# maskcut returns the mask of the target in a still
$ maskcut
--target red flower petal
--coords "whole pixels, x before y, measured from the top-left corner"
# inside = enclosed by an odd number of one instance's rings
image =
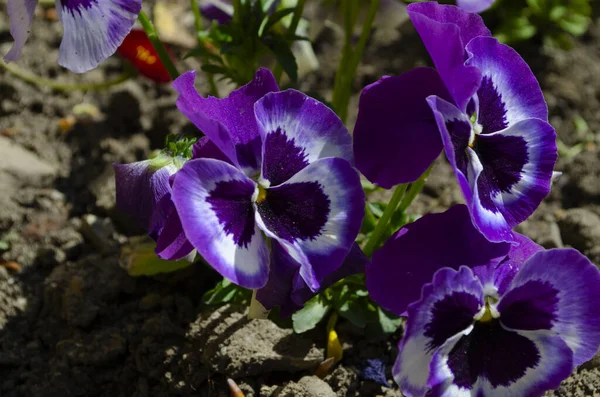
[[[126,37],[117,51],[121,56],[131,62],[137,71],[142,75],[158,83],[163,83],[170,82],[171,78],[146,34],[142,29],[133,29]]]

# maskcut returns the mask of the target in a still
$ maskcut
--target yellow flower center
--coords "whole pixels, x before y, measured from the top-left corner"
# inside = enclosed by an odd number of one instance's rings
[[[258,185],[258,194],[256,199],[256,203],[260,203],[264,201],[265,200],[267,196],[267,192],[266,189],[259,184]]]

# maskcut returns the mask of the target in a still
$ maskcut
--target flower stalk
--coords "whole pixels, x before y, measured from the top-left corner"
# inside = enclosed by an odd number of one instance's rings
[[[373,253],[381,243],[381,240],[388,225],[399,204],[404,196],[408,186],[407,184],[401,184],[396,186],[393,194],[385,210],[372,233],[363,250],[367,257],[371,257]]]
[[[141,11],[138,16],[138,19],[152,44],[158,55],[161,61],[172,79],[176,79],[180,75],[177,69],[167,51],[164,45],[159,38],[156,30],[153,24],[145,12]]]
[[[303,14],[304,9],[305,5],[305,0],[298,0],[292,19],[288,32],[288,36],[295,36],[297,28]],[[283,71],[283,68],[279,62],[274,67],[273,73],[277,82],[279,83],[281,79]]]
[[[334,85],[332,101],[333,106],[341,120],[345,123],[348,115],[348,106],[350,98],[352,84],[356,71],[366,47],[380,2],[380,0],[371,0],[367,15],[359,39],[353,52],[351,43],[352,41],[353,31],[358,15],[358,2],[353,1],[346,4],[345,17],[345,43],[339,65]]]

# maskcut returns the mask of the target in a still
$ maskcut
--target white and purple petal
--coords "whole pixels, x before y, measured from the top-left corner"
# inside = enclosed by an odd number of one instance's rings
[[[499,260],[493,260],[487,265],[473,268],[473,272],[480,280],[484,288],[486,295],[491,296],[497,299],[502,296],[510,284],[520,268],[527,260],[537,252],[544,250],[544,248],[535,243],[527,237],[518,233],[514,233],[515,240],[510,244],[510,248],[507,255]]]
[[[463,266],[458,271],[450,268],[442,268],[435,273],[432,282],[423,286],[422,295],[420,300],[411,304],[408,309],[408,316],[404,335],[399,345],[399,353],[392,372],[395,380],[407,397],[422,397],[428,392],[429,367],[433,354],[450,339],[469,332],[473,326],[473,319],[484,304],[484,298],[482,285],[469,268]]]
[[[523,265],[513,280],[510,286],[498,304],[501,320],[505,326],[519,330],[550,330],[564,340],[573,352],[573,364],[579,365],[590,359],[597,353],[600,345],[600,272],[590,261],[574,249],[553,249],[536,253]]]
[[[188,161],[177,174],[174,181],[172,197],[187,238],[209,264],[222,275],[238,285],[252,289],[260,288],[266,284],[269,270],[268,247],[254,219],[254,210],[251,201],[256,189],[256,184],[232,165],[215,159],[197,159]]]
[[[487,196],[482,196],[478,187],[478,180],[485,170],[477,154],[469,145],[473,135],[472,126],[466,115],[450,103],[438,97],[433,96],[426,99],[433,110],[442,138],[446,155],[453,169],[469,210],[475,226],[489,240],[494,242],[513,241],[514,237],[511,226],[497,207],[490,205],[486,207],[485,204],[489,204],[490,200],[485,200]],[[483,190],[484,194],[489,191]]]
[[[558,157],[557,147],[555,141],[556,135],[552,126],[540,119],[528,119],[517,122],[503,131],[490,134],[482,134],[476,137],[473,149],[483,167],[483,171],[477,180],[477,190],[481,206],[489,211],[498,210],[511,228],[521,223],[531,215],[550,191],[553,169]]]
[[[76,73],[81,73],[91,70],[114,53],[132,28],[141,9],[141,0],[56,0],[56,8],[64,29],[64,33],[59,52],[59,64]]]
[[[490,32],[485,26],[480,16],[476,14],[469,13],[455,6],[449,5],[439,5],[435,2],[411,3],[407,8],[409,16],[421,38],[456,105],[461,111],[465,112],[470,101],[480,84],[481,80],[481,73],[476,67],[465,64],[466,56],[465,46],[474,38],[480,36],[491,36]]]
[[[467,12],[474,13],[479,13],[484,11],[491,7],[495,0],[456,0],[457,6],[458,6]]]
[[[272,186],[282,184],[309,164],[326,157],[334,157],[344,159],[353,164],[352,137],[337,115],[332,110],[322,103],[298,91],[292,89],[266,95],[256,103],[254,110],[258,124],[258,130],[262,138],[262,156],[263,160],[261,180]]]
[[[570,375],[573,367],[572,352],[560,337],[543,333],[529,332],[517,332],[504,328],[497,319],[487,322],[477,322],[468,334],[454,336],[441,348],[436,351],[431,361],[428,385],[431,389],[427,397],[470,397],[474,396],[497,397],[541,397],[546,390],[557,388],[564,379]]]
[[[173,82],[173,86],[179,94],[177,101],[177,107],[185,115],[236,165],[240,167],[247,175],[254,176],[260,171],[262,143],[253,109],[256,102],[266,94],[278,90],[277,84],[271,72],[267,69],[261,68],[256,73],[253,81],[231,93],[227,98],[201,97],[194,86],[195,71],[189,71],[178,78]]]
[[[372,182],[384,188],[390,188],[397,184],[413,182],[418,179],[439,155],[442,149],[442,143],[433,114],[425,99],[432,94],[450,100],[450,96],[436,70],[429,68],[417,68],[404,74],[392,77],[386,76],[365,88],[361,94],[357,119],[354,130],[354,154],[357,168]]]
[[[358,234],[364,213],[364,194],[357,171],[345,159],[329,157],[315,161],[297,173],[286,182],[280,185],[266,189],[266,196],[255,203],[257,223],[268,236],[277,239],[294,259],[301,264],[300,274],[311,290],[315,291],[319,289],[321,280],[327,275],[340,267]]]
[[[538,82],[528,65],[515,50],[491,37],[476,37],[466,46],[470,56],[465,65],[476,67],[482,74],[481,84],[477,91],[477,96],[479,105],[478,116],[478,122],[483,128],[483,134],[491,133],[505,129],[520,121],[532,118],[548,121],[548,113],[547,106]]]
[[[445,212],[438,214],[429,214],[405,226],[386,242],[383,247],[376,251],[366,269],[366,284],[371,297],[384,308],[403,316],[409,304],[420,298],[422,286],[430,282],[434,274],[441,268],[449,268],[458,269],[461,265],[473,268],[499,262],[505,259],[510,249],[510,243],[491,243],[474,227],[465,205],[455,205]]]
[[[37,6],[38,0],[7,0],[7,11],[10,23],[10,32],[14,40],[13,46],[5,56],[4,59],[7,62],[15,61],[19,59],[24,45],[29,35],[31,28],[36,6]]]

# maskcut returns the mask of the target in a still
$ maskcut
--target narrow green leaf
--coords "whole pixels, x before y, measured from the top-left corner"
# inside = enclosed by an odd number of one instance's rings
[[[323,319],[330,309],[330,305],[322,299],[321,295],[317,295],[307,302],[303,308],[292,315],[293,326],[295,333],[302,333],[315,328],[318,324]]]

